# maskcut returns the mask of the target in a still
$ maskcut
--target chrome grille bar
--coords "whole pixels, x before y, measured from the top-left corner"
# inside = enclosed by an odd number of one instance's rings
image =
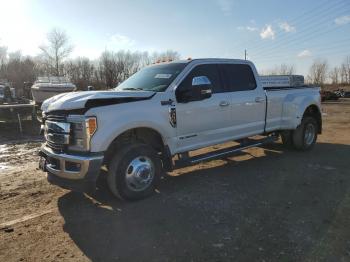
[[[56,151],[58,151],[63,152],[66,146],[69,145],[70,140],[71,124],[63,121],[67,121],[65,116],[56,116],[52,115],[47,117],[47,119],[44,124],[44,133],[46,141],[47,146]]]

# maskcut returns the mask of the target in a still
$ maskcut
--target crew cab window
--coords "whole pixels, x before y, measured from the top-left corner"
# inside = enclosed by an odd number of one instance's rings
[[[225,92],[225,91],[222,84],[221,84],[219,72],[218,65],[214,64],[202,64],[204,65],[199,65],[192,69],[192,70],[181,83],[178,88],[181,89],[187,89],[192,87],[192,79],[195,77],[202,76],[206,76],[210,81],[212,85],[212,93],[220,93]]]
[[[220,67],[222,71],[225,85],[230,91],[239,91],[254,90],[257,86],[256,82],[255,77],[251,68],[249,65],[239,64],[221,64]]]

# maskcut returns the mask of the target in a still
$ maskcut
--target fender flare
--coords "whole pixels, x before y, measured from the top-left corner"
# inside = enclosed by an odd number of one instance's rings
[[[99,140],[104,142],[98,147],[100,148],[93,150],[96,151],[106,151],[113,142],[116,139],[121,135],[126,132],[130,130],[141,128],[145,128],[150,129],[159,134],[162,140],[164,146],[167,146],[168,144],[166,137],[167,137],[165,132],[158,124],[154,123],[149,123],[141,122],[135,121],[137,122],[131,122],[121,128],[118,129],[113,131],[111,130],[108,135],[109,136],[105,136],[103,140]]]

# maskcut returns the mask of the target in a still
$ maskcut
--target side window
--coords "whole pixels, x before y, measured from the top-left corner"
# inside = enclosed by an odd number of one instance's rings
[[[181,89],[188,89],[192,87],[192,80],[194,77],[201,76],[205,76],[211,81],[212,87],[212,93],[220,93],[225,92],[223,85],[221,84],[220,77],[218,69],[218,65],[214,64],[206,64],[202,65],[199,65],[192,69],[192,70],[181,83],[178,88]]]
[[[252,70],[250,66],[249,65],[239,64],[221,64],[220,67],[222,71],[225,85],[230,91],[239,91],[254,90],[257,86],[255,78]]]

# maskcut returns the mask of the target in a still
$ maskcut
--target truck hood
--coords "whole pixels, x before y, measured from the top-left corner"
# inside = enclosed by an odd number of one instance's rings
[[[147,91],[136,91],[132,92],[120,91],[82,91],[80,92],[73,92],[60,94],[52,97],[44,101],[41,107],[42,111],[47,112],[59,110],[88,109],[93,107],[130,102],[150,99],[154,96],[155,92]]]

